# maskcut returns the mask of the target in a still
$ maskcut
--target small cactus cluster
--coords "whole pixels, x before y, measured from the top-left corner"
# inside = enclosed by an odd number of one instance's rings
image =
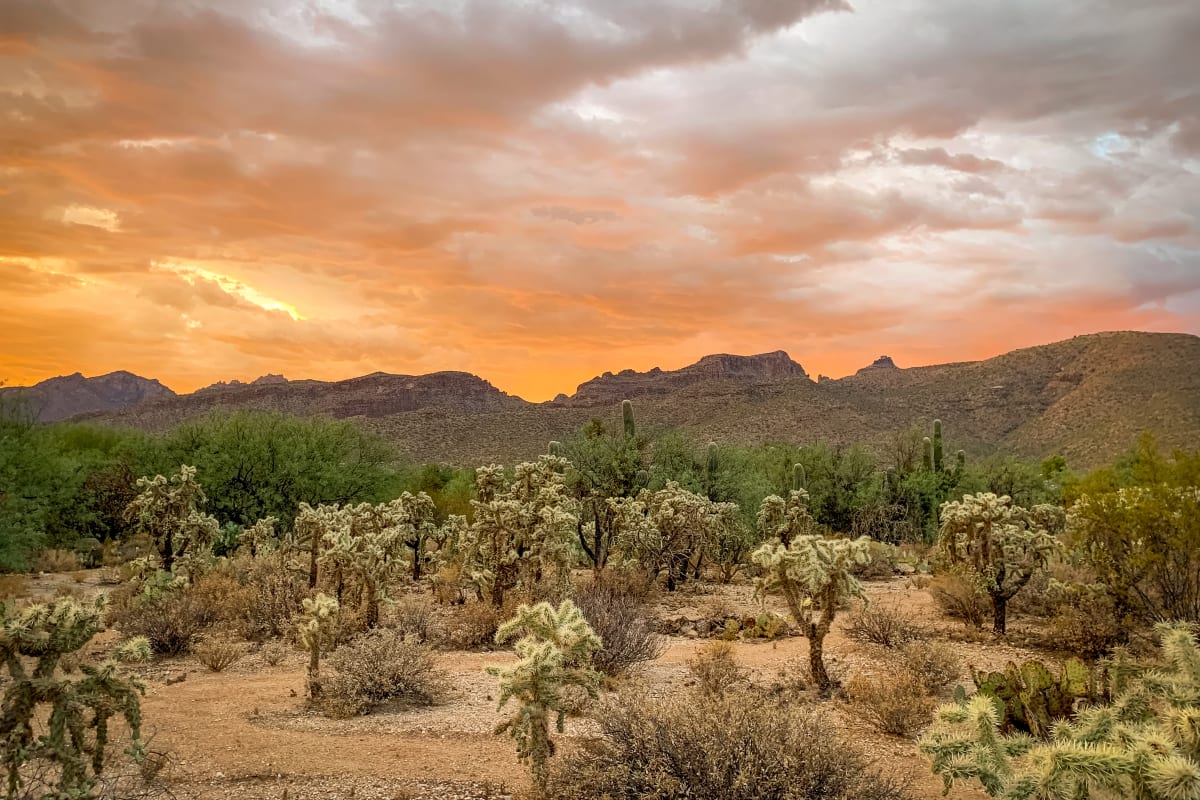
[[[55,673],[103,629],[104,598],[88,607],[66,597],[48,605],[34,605],[13,614],[0,603],[0,662],[8,673],[0,719],[0,759],[7,773],[7,797],[24,796],[26,777],[22,769],[34,761],[53,764],[54,786],[38,787],[35,796],[74,798],[90,797],[108,759],[109,720],[122,716],[129,728],[131,740],[127,753],[137,762],[142,758],[140,696],[145,690],[139,682],[121,672],[117,661],[148,657],[149,647],[143,638],[130,641],[99,666],[81,665],[78,679]],[[34,733],[41,726],[44,733]]]
[[[1096,699],[1096,683],[1088,667],[1080,659],[1072,658],[1065,663],[1059,676],[1055,676],[1039,661],[1028,661],[1019,665],[1010,661],[1003,672],[985,672],[972,670],[971,675],[979,695],[994,698],[1000,711],[1000,729],[1006,732],[1020,731],[1044,739],[1049,738],[1053,725],[1071,716],[1080,702],[1090,702]]]
[[[1044,798],[1111,800],[1200,800],[1200,647],[1188,625],[1162,623],[1158,629],[1162,645],[1163,663],[1135,672],[1118,663],[1113,670],[1113,702],[1089,706],[1053,727],[1048,742],[1023,733],[1005,734],[1001,728],[1001,712],[994,698],[981,694],[938,709],[936,726],[922,739],[921,749],[933,759],[933,771],[943,777],[948,792],[956,780],[976,779],[990,796],[1013,800],[1037,800]]]
[[[322,691],[320,672],[320,660],[322,652],[332,644],[336,635],[339,607],[337,599],[319,592],[315,597],[302,599],[303,613],[296,628],[301,645],[309,652],[309,661],[307,671],[307,689],[310,699],[315,700],[320,698]]]
[[[933,437],[926,437],[922,440],[923,448],[923,466],[925,470],[940,473],[950,472],[945,467],[943,435],[943,427],[941,419],[935,419],[933,423]],[[959,449],[955,456],[955,465],[954,474],[960,477],[965,468],[965,451]]]

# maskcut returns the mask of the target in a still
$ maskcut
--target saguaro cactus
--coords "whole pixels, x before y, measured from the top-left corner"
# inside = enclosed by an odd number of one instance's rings
[[[121,673],[116,659],[134,651],[148,656],[146,640],[136,640],[99,666],[80,666],[82,677],[72,678],[55,673],[63,657],[81,650],[103,627],[104,598],[87,607],[71,599],[60,599],[49,605],[34,605],[12,615],[0,603],[0,661],[8,672],[0,718],[0,759],[7,772],[7,797],[90,798],[107,759],[108,722],[114,716],[124,717],[131,734],[130,754],[137,762],[142,758],[140,696],[145,690],[137,680]],[[27,788],[21,768],[33,761],[50,762],[53,785]]]
[[[934,470],[940,472],[944,471],[942,423],[940,419],[935,419],[933,423],[932,457]]]
[[[932,440],[928,437],[922,438],[923,452],[923,467],[926,472],[933,470],[933,447]]]
[[[807,480],[806,469],[802,463],[797,462],[793,466],[791,491],[796,492],[803,491],[807,491]]]
[[[716,500],[716,485],[719,468],[719,456],[717,442],[710,441],[707,446],[706,450],[705,473],[705,484],[706,492],[710,500]]]
[[[632,405],[630,400],[627,399],[622,401],[622,413],[624,433],[627,438],[632,439],[636,438],[636,427]]]
[[[545,602],[532,606],[520,605],[516,617],[501,625],[495,636],[496,643],[502,643],[520,635],[515,647],[519,661],[509,668],[489,667],[487,672],[500,677],[499,709],[515,698],[520,705],[515,713],[496,727],[495,734],[509,733],[516,742],[519,761],[530,765],[535,785],[541,793],[545,786],[547,760],[555,754],[555,745],[550,733],[551,716],[555,716],[555,730],[563,732],[567,706],[564,690],[571,686],[583,689],[589,699],[596,699],[601,675],[592,668],[592,659],[603,643],[571,600],[565,600],[556,608]]]

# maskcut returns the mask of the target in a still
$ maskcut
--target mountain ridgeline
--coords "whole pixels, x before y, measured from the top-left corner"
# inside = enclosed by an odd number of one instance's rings
[[[1151,430],[1166,446],[1195,447],[1200,433],[1200,338],[1185,334],[1121,332],[1090,335],[1016,351],[981,361],[901,369],[886,355],[848,378],[815,380],[783,351],[750,356],[710,355],[683,369],[606,373],[580,385],[575,393],[537,404],[506,394],[479,377],[461,371],[412,376],[378,373],[340,382],[290,381],[274,374],[250,383],[223,383],[180,396],[158,383],[123,372],[89,379],[74,375],[3,393],[26,393],[44,422],[71,417],[159,430],[218,409],[249,409],[358,418],[363,426],[384,435],[414,460],[469,464],[510,462],[543,453],[549,440],[566,438],[592,417],[618,426],[622,399],[635,400],[641,430],[680,429],[698,441],[749,443],[766,441],[864,443],[884,450],[893,432],[941,418],[953,445],[977,456],[999,451],[1038,457],[1060,452],[1078,467],[1103,463],[1130,447],[1141,430]]]

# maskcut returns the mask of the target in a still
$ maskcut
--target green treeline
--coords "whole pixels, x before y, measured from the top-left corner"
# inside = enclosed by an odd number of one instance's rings
[[[193,465],[209,499],[206,508],[235,539],[240,530],[267,516],[278,518],[281,531],[290,529],[299,504],[383,502],[405,491],[429,493],[442,519],[451,514],[470,515],[476,466],[416,465],[403,461],[392,446],[351,422],[250,411],[214,414],[157,434],[81,423],[36,425],[12,405],[0,409],[0,571],[29,570],[43,548],[62,548],[85,554],[129,532],[124,510],[136,494],[136,479],[142,475],[170,474],[182,464]],[[832,532],[868,536],[884,542],[934,541],[941,503],[983,490],[1008,495],[1023,506],[1068,501],[1086,492],[1167,480],[1175,485],[1200,484],[1200,456],[1164,458],[1149,439],[1112,467],[1079,478],[1059,456],[1040,463],[1001,456],[977,463],[955,454],[952,429],[943,433],[941,424],[898,432],[882,453],[858,446],[772,444],[699,446],[676,430],[650,438],[640,435],[628,408],[621,420],[592,420],[565,442],[549,444],[573,463],[572,490],[585,505],[592,496],[598,523],[581,542],[587,552],[604,545],[603,499],[663,489],[670,481],[717,501],[736,503],[749,529],[764,496],[806,488],[813,518]]]

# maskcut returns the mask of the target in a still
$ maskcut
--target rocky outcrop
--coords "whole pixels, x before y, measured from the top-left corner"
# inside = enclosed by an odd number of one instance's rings
[[[30,387],[15,387],[0,389],[5,401],[16,403],[39,422],[51,422],[86,413],[120,411],[150,400],[174,397],[175,393],[155,379],[144,378],[126,371],[118,371],[109,374],[88,378],[79,373],[47,379]]]
[[[881,370],[894,370],[899,369],[891,357],[886,355],[882,355],[871,364],[857,371],[859,374],[870,371]]]
[[[677,370],[666,371],[656,366],[645,373],[627,369],[615,374],[608,372],[580,385],[574,395],[552,401],[556,404],[571,406],[605,405],[625,399],[641,396],[668,394],[688,385],[714,380],[732,380],[747,383],[765,383],[793,377],[808,379],[808,373],[783,350],[747,356],[719,354],[705,356],[695,363]]]

